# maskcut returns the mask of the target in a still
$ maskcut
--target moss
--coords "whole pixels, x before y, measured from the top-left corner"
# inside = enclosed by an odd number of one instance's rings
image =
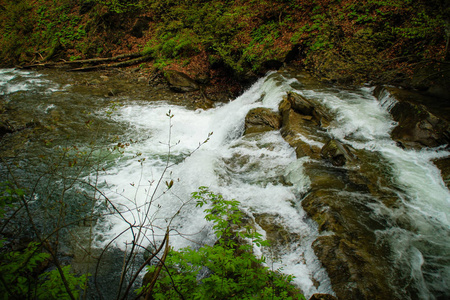
[[[341,82],[363,82],[370,79],[385,82],[402,80],[413,73],[414,66],[423,61],[444,61],[448,52],[445,20],[450,19],[450,9],[440,1],[386,0],[382,1],[364,0],[355,4],[349,1],[304,0],[292,1],[248,1],[236,0],[194,1],[150,0],[121,1],[87,0],[82,1],[60,0],[20,0],[4,4],[0,10],[0,58],[9,64],[42,59],[48,57],[68,59],[74,57],[106,56],[142,50],[153,55],[157,60],[156,66],[162,69],[184,60],[183,68],[197,73],[218,67],[243,80],[253,78],[271,68],[278,68],[285,62],[290,61],[303,65],[323,79]],[[138,18],[149,22],[137,37],[133,30]],[[63,46],[55,53],[51,53],[56,40]],[[191,57],[202,57],[201,61],[197,59]]]

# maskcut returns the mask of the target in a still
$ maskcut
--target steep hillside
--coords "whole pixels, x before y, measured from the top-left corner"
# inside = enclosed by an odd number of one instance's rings
[[[345,0],[255,0],[251,1],[235,0],[210,1],[198,0],[185,1],[159,0],[2,0],[0,6],[0,53],[1,65],[8,66],[61,60],[72,61],[89,58],[114,56],[119,54],[136,53],[145,54],[148,60],[139,64],[140,68],[182,70],[195,78],[203,81],[223,77],[232,77],[241,82],[249,81],[269,69],[278,68],[286,62],[307,68],[320,78],[348,83],[372,81],[400,83],[411,76],[416,70],[432,64],[432,72],[439,74],[447,68],[449,63],[450,9],[445,0],[365,0],[361,1]]]

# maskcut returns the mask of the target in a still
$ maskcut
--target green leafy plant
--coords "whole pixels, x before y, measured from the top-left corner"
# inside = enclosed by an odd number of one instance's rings
[[[31,242],[24,250],[18,251],[9,250],[5,245],[5,239],[0,239],[0,269],[0,299],[60,299],[79,298],[80,292],[85,289],[88,275],[76,276],[71,270],[70,264],[61,268],[67,287],[64,283],[59,271],[57,268],[49,268],[51,261],[51,256],[48,252],[43,252],[41,244],[37,242]],[[5,210],[14,208],[17,204],[19,199],[25,195],[23,190],[15,188],[10,182],[2,182],[0,185],[1,192],[0,201],[0,217],[5,217]]]
[[[150,283],[138,290],[139,294],[151,292],[153,299],[293,299],[305,299],[291,283],[293,279],[293,275],[284,275],[265,266],[265,258],[254,256],[253,247],[268,247],[269,243],[249,225],[243,225],[243,214],[238,208],[239,202],[235,200],[225,200],[222,195],[215,194],[204,187],[200,187],[198,192],[192,193],[192,198],[197,201],[197,207],[205,207],[206,219],[213,223],[213,229],[218,239],[214,245],[206,245],[196,249],[188,247],[179,250],[169,249],[167,256],[163,256],[160,264],[148,266],[147,279]],[[158,269],[163,265],[164,272],[159,274]]]
[[[37,299],[68,299],[70,298],[57,269],[43,272],[49,262],[50,254],[46,253],[40,251],[41,245],[32,241],[24,251],[9,251],[1,253],[0,274],[0,299],[28,299],[32,298]],[[74,298],[79,298],[80,293],[85,287],[87,275],[77,276],[71,272],[71,266],[62,267],[65,279]],[[0,246],[4,246],[1,241]]]

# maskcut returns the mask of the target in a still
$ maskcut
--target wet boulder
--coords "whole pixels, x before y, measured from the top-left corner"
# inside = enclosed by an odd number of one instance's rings
[[[406,102],[400,102],[392,108],[391,113],[395,121],[398,121],[398,126],[394,128],[391,134],[392,138],[408,148],[436,147],[441,145],[450,144],[450,128],[449,123],[441,119],[429,112],[427,110],[423,105],[418,105]]]
[[[247,115],[245,119],[245,134],[275,130],[278,130],[281,126],[281,115],[273,110],[266,108],[255,108],[250,110]]]
[[[292,242],[301,239],[297,234],[289,232],[289,230],[281,223],[282,218],[276,214],[264,213],[260,214],[256,213],[254,215],[255,221],[265,232],[266,238],[271,244],[274,249],[282,249],[289,246]]]
[[[321,236],[314,241],[312,246],[317,256],[326,269],[338,299],[401,299],[389,286],[389,279],[379,266],[386,264],[386,262],[377,263],[371,253],[365,251],[347,239],[343,239],[335,235],[329,235],[327,236]]]
[[[441,172],[441,173],[443,180],[447,187],[448,188],[450,189],[450,157],[446,157],[444,158],[440,158],[433,161],[434,163]]]
[[[361,225],[366,223],[374,214],[359,202],[363,199],[341,190],[337,190],[329,183],[328,186],[316,186],[302,201],[302,206],[311,218],[319,224],[319,231],[324,233],[313,242],[312,246],[317,257],[326,270],[338,299],[403,299],[395,294],[395,290],[390,286],[389,277],[386,276],[386,272],[397,272],[392,269],[386,256],[385,249],[378,244],[376,234],[373,230]],[[375,229],[383,230],[385,226],[381,220],[372,220]],[[335,181],[340,179],[335,177]]]
[[[287,99],[290,103],[291,104],[291,108],[296,112],[303,115],[312,115],[314,110],[314,104],[310,101],[301,95],[296,93],[291,92],[287,92]]]
[[[390,225],[385,215],[378,215],[370,204],[380,201],[372,196],[371,179],[376,181],[378,188],[385,198],[395,197],[395,193],[378,186],[383,183],[386,172],[372,168],[370,163],[357,159],[358,168],[333,167],[321,160],[312,160],[303,165],[305,175],[310,179],[309,191],[301,200],[302,207],[311,219],[315,221],[321,234],[312,245],[316,255],[326,270],[338,299],[402,299],[390,285],[390,278],[386,276],[386,272],[396,278],[398,270],[391,266],[389,259],[389,249],[379,242],[377,232],[386,230]],[[358,157],[365,158],[358,151]]]
[[[329,160],[335,166],[343,166],[348,161],[352,161],[356,158],[352,153],[349,147],[334,139],[332,139],[323,146],[320,153],[322,158]]]
[[[286,98],[280,103],[279,108],[282,118],[281,134],[283,137],[296,151],[297,158],[308,156],[315,158],[319,158],[320,147],[315,144],[308,143],[306,140],[313,140],[321,136],[319,124],[312,116],[304,115],[297,113],[292,107],[291,101]]]
[[[317,293],[315,294],[314,294],[308,299],[311,300],[336,300],[338,299],[334,296],[329,294]]]
[[[322,106],[320,103],[311,99],[308,99],[297,93],[292,92],[288,92],[285,99],[287,100],[289,104],[291,109],[295,112],[306,117],[308,117],[322,127],[328,127],[329,123],[332,118],[331,117]]]
[[[425,147],[435,147],[450,144],[450,108],[445,100],[422,95],[418,93],[391,87],[385,87],[383,88],[377,88],[374,92],[375,96],[382,100],[381,97],[387,95],[394,98],[393,104],[389,107],[389,111],[393,118],[398,124],[391,132],[391,136],[393,140],[397,141],[400,146],[407,148],[414,148],[419,149]]]
[[[189,92],[199,90],[199,86],[194,80],[184,73],[172,70],[169,70],[164,72],[164,76],[168,83],[170,88],[174,91],[179,92]]]

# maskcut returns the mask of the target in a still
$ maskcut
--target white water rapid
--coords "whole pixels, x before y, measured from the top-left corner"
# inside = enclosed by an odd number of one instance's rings
[[[300,287],[307,298],[315,293],[333,293],[329,277],[314,253],[311,244],[320,235],[317,226],[302,209],[301,199],[309,191],[310,179],[303,170],[310,158],[297,159],[293,148],[288,145],[277,131],[243,137],[245,116],[251,108],[266,107],[275,111],[286,92],[294,91],[323,104],[336,118],[327,129],[327,134],[355,148],[381,154],[391,173],[389,191],[397,195],[400,203],[388,207],[381,201],[371,201],[367,203],[371,210],[390,225],[389,229],[376,231],[380,243],[387,243],[391,250],[390,262],[399,269],[404,270],[405,278],[411,278],[417,295],[411,299],[436,299],[436,295],[450,295],[450,193],[432,160],[450,155],[445,149],[405,150],[397,147],[389,134],[395,124],[389,114],[391,99],[376,100],[370,87],[349,91],[332,88],[311,88],[286,74],[273,72],[257,81],[253,86],[238,98],[212,109],[195,111],[161,102],[136,100],[124,97],[120,100],[123,105],[115,106],[112,115],[110,107],[96,111],[96,116],[127,128],[125,141],[134,140],[124,150],[124,154],[95,179],[103,192],[122,213],[105,216],[97,225],[97,245],[102,246],[113,239],[118,248],[127,249],[133,238],[129,225],[146,224],[138,242],[143,244],[162,239],[167,225],[172,229],[170,243],[175,248],[214,243],[215,238],[201,208],[197,208],[189,196],[201,186],[206,186],[215,193],[220,193],[227,199],[237,199],[241,204],[241,208],[253,221],[262,215],[271,218],[272,222],[297,238],[276,246],[276,253],[265,253],[269,267],[296,276],[294,283]],[[13,93],[29,92],[37,97],[36,104],[51,110],[59,110],[63,102],[39,103],[49,99],[38,96],[52,94],[59,86],[38,73],[9,70],[0,70],[0,96],[8,96],[7,101],[14,101]],[[317,147],[324,144],[313,137],[301,137],[306,142]],[[172,179],[175,184],[167,191],[167,185]],[[259,232],[265,235],[264,229],[256,225]],[[166,170],[167,157],[171,166]],[[161,177],[161,183],[155,192]]]
[[[180,160],[194,150],[213,132],[210,140],[184,161],[173,167],[167,172],[163,182],[174,180],[174,184],[169,193],[153,201],[150,214],[154,225],[164,228],[171,217],[180,210],[180,214],[171,223],[180,235],[171,236],[171,243],[175,248],[191,245],[191,239],[201,243],[214,243],[214,238],[200,208],[195,208],[195,203],[183,204],[190,199],[190,193],[197,191],[199,186],[207,186],[210,190],[221,194],[227,199],[235,199],[241,202],[241,208],[251,216],[258,214],[271,214],[291,233],[302,237],[301,243],[289,245],[274,257],[268,257],[270,266],[296,276],[295,281],[308,296],[318,292],[332,292],[328,277],[312,251],[311,244],[318,235],[316,227],[306,216],[295,196],[308,188],[308,178],[297,175],[296,186],[285,186],[280,181],[293,165],[301,168],[301,163],[297,162],[294,150],[284,141],[279,132],[269,132],[253,138],[242,137],[245,116],[250,109],[257,107],[265,107],[276,110],[281,99],[290,88],[289,81],[275,73],[260,80],[241,96],[229,103],[214,109],[194,111],[162,103],[152,104],[145,102],[133,103],[120,108],[113,116],[115,120],[129,124],[132,138],[139,140],[125,151],[130,154],[99,180],[108,183],[109,197],[124,207],[140,209],[124,214],[126,220],[142,220],[147,209],[155,182],[149,188],[149,182],[157,181],[163,169],[168,152],[169,133],[171,129],[170,143],[175,144],[170,150],[172,158]],[[107,226],[110,236],[106,240],[127,229],[127,224],[117,217],[108,219],[102,230]],[[123,247],[133,239],[129,233],[117,238],[117,245]],[[174,115],[171,128],[166,114],[170,111]],[[138,158],[132,156],[137,153],[143,153]],[[314,287],[314,281],[321,283],[318,287]],[[137,160],[146,158],[143,165]],[[162,190],[166,187],[163,183]]]

